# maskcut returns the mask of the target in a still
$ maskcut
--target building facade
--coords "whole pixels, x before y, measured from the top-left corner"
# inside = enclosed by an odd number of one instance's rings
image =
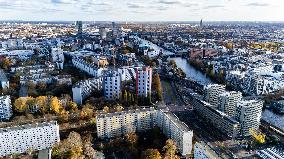
[[[73,101],[79,105],[81,105],[84,99],[90,95],[95,91],[99,91],[102,90],[102,78],[98,77],[100,78],[93,78],[86,80],[80,81],[73,86],[72,89],[73,97]]]
[[[139,132],[151,129],[158,126],[165,135],[173,140],[176,144],[178,148],[182,155],[191,154],[192,148],[192,142],[193,132],[189,130],[187,126],[183,123],[174,115],[166,109],[159,109],[157,110],[153,108],[144,108],[142,109],[132,110],[120,112],[105,114],[99,114],[96,119],[97,121],[97,132],[98,138],[111,138],[122,135],[128,133],[135,132]]]
[[[5,72],[1,69],[0,70],[0,84],[1,88],[9,88],[9,81],[6,76]]]
[[[213,108],[218,108],[218,105],[219,101],[218,103],[219,98],[218,98],[220,94],[224,93],[225,91],[225,85],[213,84],[209,85],[208,85],[204,87],[204,100],[209,103],[210,103]]]
[[[147,96],[151,95],[152,76],[152,68],[148,67],[141,67],[143,68],[138,68],[136,71],[136,95],[138,96],[149,97]]]
[[[207,121],[213,125],[222,132],[223,132],[228,136],[234,138],[239,136],[240,134],[240,124],[238,121],[224,113],[218,110],[213,108],[210,104],[200,99],[196,98],[193,97],[192,102],[194,110]]]
[[[250,129],[258,130],[259,128],[261,116],[263,105],[263,101],[259,100],[243,100],[238,103],[236,113],[236,119],[240,122],[241,128],[241,134],[244,136],[248,136],[250,135],[249,130]]]
[[[220,93],[219,99],[218,110],[219,110],[232,117],[235,116],[236,112],[237,103],[240,101],[241,101],[242,97],[242,93],[240,92],[230,91],[232,92],[225,92],[221,94]]]
[[[41,123],[33,124],[29,124],[18,126],[4,128],[0,128],[0,141],[1,145],[0,150],[0,156],[5,156],[17,153],[23,153],[30,149],[37,150],[43,150],[49,148],[50,148],[56,143],[60,141],[59,132],[59,127],[55,121],[51,121],[53,122]]]
[[[219,156],[210,146],[203,142],[196,142],[194,146],[194,158],[199,159],[216,159],[220,158]]]
[[[10,96],[0,96],[0,121],[5,120],[9,120],[13,113],[12,110],[12,108]]]
[[[120,74],[116,71],[108,71],[104,73],[103,78],[103,84],[104,96],[106,100],[115,100],[120,98],[121,94],[121,78]]]

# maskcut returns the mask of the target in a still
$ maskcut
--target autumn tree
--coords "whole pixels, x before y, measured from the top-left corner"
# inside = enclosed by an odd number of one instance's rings
[[[51,112],[58,114],[60,113],[61,107],[60,103],[57,97],[52,97],[50,101],[50,106]]]
[[[165,146],[163,147],[164,155],[164,159],[179,159],[179,156],[176,155],[177,151],[177,148],[173,140],[172,139],[168,139],[166,142]]]
[[[138,140],[138,136],[134,133],[128,133],[125,135],[125,139],[127,143],[131,146],[135,146],[137,144]]]
[[[162,157],[158,149],[147,149],[147,150],[143,152],[142,158],[145,159],[162,159]]]
[[[16,112],[22,113],[22,112],[26,111],[27,107],[26,101],[27,102],[26,98],[22,97],[19,97],[21,98],[16,99],[14,103],[15,111],[18,111]]]
[[[84,106],[81,111],[80,114],[80,118],[83,119],[88,119],[92,118],[94,113],[92,108],[90,107],[92,106],[87,106],[89,105],[85,106]]]
[[[12,63],[10,59],[6,58],[4,58],[1,63],[1,67],[5,70],[6,70],[10,67]]]
[[[123,110],[124,108],[120,105],[118,103],[115,107],[115,111],[118,112],[124,111]]]
[[[163,91],[162,92],[162,87],[159,75],[157,72],[155,75],[154,73],[153,80],[153,86],[156,90],[157,92],[157,96],[159,101],[162,101],[163,97],[162,93]]]
[[[75,112],[77,109],[78,111],[78,107],[76,103],[71,101],[70,100],[67,104],[67,110]]]
[[[48,97],[46,96],[40,96],[35,99],[35,103],[38,107],[40,112],[44,114],[45,113],[48,111]]]
[[[105,113],[109,113],[110,112],[110,108],[108,106],[104,106],[103,110]]]
[[[38,83],[38,87],[40,91],[42,91],[46,90],[47,87],[45,82],[41,81]]]

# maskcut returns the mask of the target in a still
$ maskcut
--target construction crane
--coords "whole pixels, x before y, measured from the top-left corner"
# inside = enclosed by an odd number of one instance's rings
[[[254,139],[254,140],[260,144],[266,143],[265,142],[265,137],[267,136],[259,131],[255,130],[251,128],[250,127],[249,132],[252,136]]]

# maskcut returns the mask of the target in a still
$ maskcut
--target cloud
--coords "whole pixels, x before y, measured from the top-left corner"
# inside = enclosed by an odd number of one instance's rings
[[[186,7],[190,7],[199,6],[199,3],[186,3],[188,2],[181,4],[182,6]]]
[[[159,0],[158,3],[163,4],[170,5],[177,4],[181,4],[181,2],[177,0]]]
[[[271,5],[267,3],[260,3],[254,2],[256,3],[251,3],[247,4],[247,6],[258,7],[265,7]]]
[[[142,4],[131,3],[127,3],[128,8],[144,8],[146,6],[140,5]]]
[[[220,8],[224,8],[226,6],[222,5],[210,5],[203,7],[203,9],[207,9]]]

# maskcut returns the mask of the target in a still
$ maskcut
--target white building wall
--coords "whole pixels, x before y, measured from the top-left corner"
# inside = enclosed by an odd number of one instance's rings
[[[0,131],[0,141],[1,145],[0,150],[0,156],[5,156],[17,153],[23,153],[30,149],[37,150],[41,150],[49,148],[51,148],[53,144],[54,144],[60,141],[59,134],[59,127],[56,122],[51,122],[47,123],[41,123],[36,125],[36,124],[31,125],[31,124],[19,126],[5,128],[1,128]]]
[[[12,110],[12,108],[10,96],[0,96],[0,121],[5,120],[9,120],[13,113]]]

